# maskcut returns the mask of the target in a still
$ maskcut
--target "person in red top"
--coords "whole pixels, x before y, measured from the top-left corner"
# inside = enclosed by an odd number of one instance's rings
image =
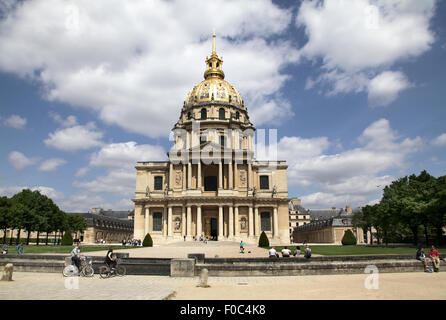
[[[439,272],[440,263],[439,254],[438,250],[436,250],[434,245],[432,245],[432,249],[429,251],[429,255],[432,261],[434,266],[434,270],[435,272]]]

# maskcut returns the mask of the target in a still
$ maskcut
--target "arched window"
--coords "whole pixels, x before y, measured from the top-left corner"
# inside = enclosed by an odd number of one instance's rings
[[[201,119],[203,120],[207,119],[207,112],[206,108],[202,108],[204,109],[201,109]]]
[[[192,117],[191,112],[188,112],[187,117],[187,118],[189,121]]]
[[[225,112],[224,108],[220,108],[219,111],[219,119],[221,120],[225,120]]]
[[[235,119],[237,119],[237,121],[240,117],[240,113],[237,111],[235,114]]]

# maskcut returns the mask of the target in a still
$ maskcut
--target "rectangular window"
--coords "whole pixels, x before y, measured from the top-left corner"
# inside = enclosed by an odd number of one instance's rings
[[[225,146],[225,136],[220,136],[220,144],[221,146]]]
[[[260,189],[268,190],[269,188],[269,176],[260,176]]]
[[[162,231],[162,213],[160,212],[155,212],[153,215],[153,231]]]
[[[162,176],[155,176],[154,179],[154,190],[162,190],[163,178]]]
[[[271,231],[271,227],[270,212],[261,212],[261,231]]]

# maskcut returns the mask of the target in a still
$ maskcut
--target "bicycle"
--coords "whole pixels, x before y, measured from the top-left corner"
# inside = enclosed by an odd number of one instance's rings
[[[76,276],[80,274],[85,277],[92,277],[94,274],[94,270],[92,266],[92,258],[82,257],[80,258],[81,262],[81,268],[80,273],[76,266],[72,264],[67,266],[63,269],[62,273],[64,277],[71,277]]]
[[[119,260],[118,259],[118,263],[115,268],[110,268],[107,264],[103,266],[99,267],[99,273],[102,279],[103,278],[109,278],[112,276],[124,276],[126,273],[126,269],[124,266],[120,266],[119,264]]]

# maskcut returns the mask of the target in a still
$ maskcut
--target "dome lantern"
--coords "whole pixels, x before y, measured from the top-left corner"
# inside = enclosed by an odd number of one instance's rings
[[[212,52],[210,58],[206,58],[206,70],[204,74],[204,79],[208,79],[212,77],[216,77],[222,79],[224,79],[225,75],[222,69],[222,66],[223,62],[222,58],[219,58],[216,52],[216,38],[215,31],[213,35]]]

